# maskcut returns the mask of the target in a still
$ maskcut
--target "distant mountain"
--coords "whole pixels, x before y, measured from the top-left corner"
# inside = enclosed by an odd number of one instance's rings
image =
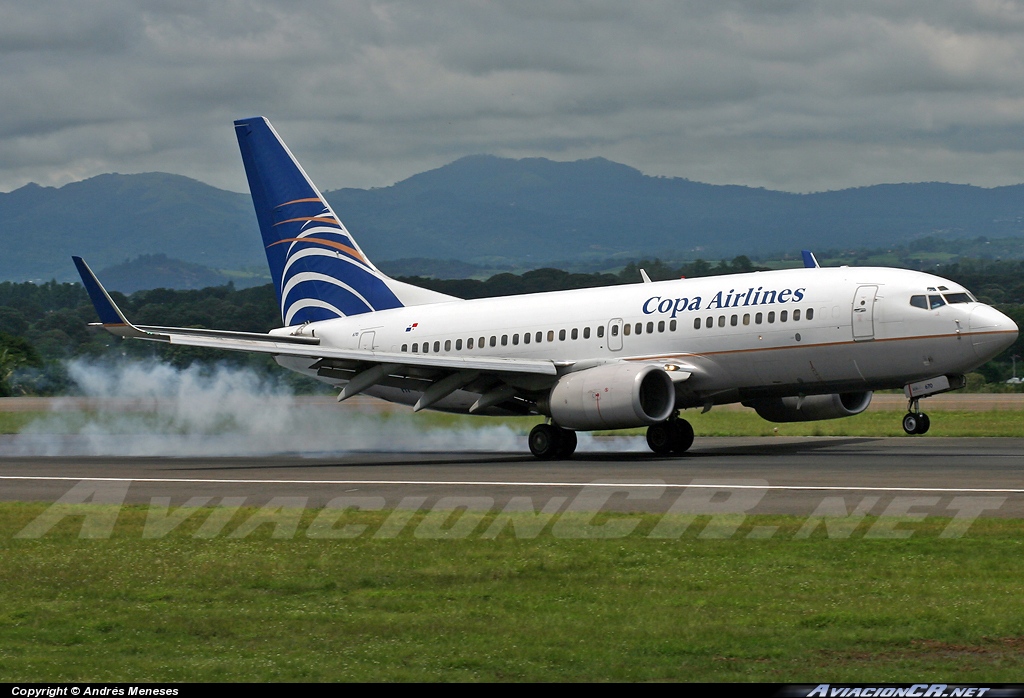
[[[102,269],[145,254],[161,254],[212,268],[237,268],[265,263],[249,196],[220,190],[179,175],[149,173],[133,175],[102,175],[56,188],[29,185],[0,196],[0,244],[5,253],[0,258],[0,280],[77,280],[70,256],[75,253],[84,257],[94,269]]]
[[[417,269],[430,270],[429,260],[447,260],[439,269],[455,267],[449,260],[490,268],[506,265],[537,266],[568,259],[628,259],[657,256],[671,259],[761,257],[803,249],[850,249],[901,244],[926,236],[950,238],[1003,238],[1024,236],[1024,184],[990,189],[941,183],[882,185],[814,194],[795,194],[738,186],[709,185],[676,178],[649,177],[632,168],[599,158],[574,162],[471,156],[384,188],[336,190],[325,194],[366,252],[377,261],[414,260]],[[55,189],[32,184],[0,197],[0,280],[75,279],[70,254],[81,254],[98,270],[144,255],[159,255],[219,271],[265,266],[265,260],[249,196],[220,190],[181,176],[151,173],[136,175],[103,175]]]
[[[328,198],[367,251],[383,259],[400,256],[476,261],[496,257],[537,264],[569,258],[659,255],[677,259],[698,257],[767,256],[808,247],[876,247],[928,236],[1001,238],[1024,235],[1024,185],[985,189],[971,186],[936,183],[883,185],[812,194],[794,194],[747,187],[709,185],[682,179],[649,177],[632,168],[599,158],[574,162],[555,162],[544,159],[513,160],[473,155],[382,189],[330,191]]]
[[[153,255],[142,255],[135,259],[100,270],[98,274],[106,288],[128,294],[141,290],[160,288],[187,289],[199,289],[224,285],[231,281],[229,276],[203,266],[169,258],[162,253]]]

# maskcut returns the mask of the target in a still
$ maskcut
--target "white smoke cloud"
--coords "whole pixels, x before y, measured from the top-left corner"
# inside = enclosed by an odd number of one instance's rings
[[[86,399],[84,412],[80,398],[56,399],[51,413],[32,422],[0,448],[12,455],[72,456],[159,456],[163,457],[232,456],[283,454],[322,455],[367,451],[384,452],[487,452],[526,453],[526,435],[508,425],[479,418],[467,426],[439,427],[401,407],[383,409],[301,399],[281,380],[246,369],[225,366],[209,367],[194,365],[182,370],[156,361],[109,364],[76,359],[68,364],[69,375]],[[642,438],[597,439],[581,432],[579,450],[644,450]]]

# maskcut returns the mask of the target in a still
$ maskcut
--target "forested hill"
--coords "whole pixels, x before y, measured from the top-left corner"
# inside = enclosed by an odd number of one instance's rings
[[[326,195],[369,256],[376,261],[415,258],[535,267],[566,259],[632,259],[657,256],[672,259],[770,257],[777,253],[797,254],[801,248],[859,248],[898,244],[930,235],[946,238],[1010,238],[1024,236],[1024,184],[991,189],[940,183],[883,185],[814,194],[793,194],[739,186],[717,186],[675,178],[649,177],[629,167],[599,158],[574,162],[471,156],[384,188],[337,190]],[[248,195],[220,190],[177,175],[153,173],[133,175],[104,175],[57,188],[30,185],[0,196],[0,280],[75,280],[70,254],[83,255],[98,271],[144,255],[159,255],[216,270],[266,269],[262,247]],[[185,276],[197,277],[198,270],[186,269]]]

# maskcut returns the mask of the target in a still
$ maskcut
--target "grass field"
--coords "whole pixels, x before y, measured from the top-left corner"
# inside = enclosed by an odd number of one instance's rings
[[[641,522],[629,537],[602,540],[558,538],[548,527],[534,539],[517,538],[507,529],[494,540],[482,536],[494,515],[486,515],[474,534],[457,540],[419,538],[414,531],[425,513],[417,512],[398,538],[313,539],[306,534],[315,511],[305,512],[294,537],[274,539],[268,524],[239,539],[230,535],[257,510],[243,508],[214,539],[193,535],[210,512],[199,511],[162,538],[144,538],[149,507],[123,506],[110,539],[80,539],[82,517],[72,516],[38,539],[14,537],[47,508],[43,503],[0,503],[0,681],[246,681],[756,681],[792,683],[921,681],[1020,682],[1024,657],[1024,579],[1019,572],[1024,546],[1024,520],[978,519],[961,539],[939,537],[950,521],[936,517],[900,525],[914,534],[906,539],[871,539],[863,535],[876,519],[868,516],[849,539],[829,539],[823,526],[807,539],[793,537],[806,518],[751,515],[727,541],[699,538],[705,516],[676,540],[647,538],[661,516],[625,514]],[[875,410],[841,421],[773,425],[746,411],[685,412],[699,435],[900,435],[900,410]],[[930,410],[934,436],[1024,436],[1024,411]],[[424,429],[468,428],[502,422],[423,412],[411,420]],[[0,412],[0,431],[15,433],[46,412]],[[338,525],[361,524],[374,532],[391,512],[349,512]],[[59,423],[65,426],[106,419],[105,413],[82,411]],[[505,422],[525,434],[536,418]],[[779,528],[770,539],[755,538],[762,526]],[[380,412],[372,418],[393,419],[397,413]]]
[[[531,540],[516,539],[507,531],[495,539],[423,540],[406,533],[395,539],[309,540],[304,533],[311,511],[293,540],[271,540],[268,527],[242,539],[196,539],[191,519],[163,539],[143,540],[146,507],[124,507],[110,540],[78,539],[81,519],[70,518],[39,540],[12,537],[44,509],[43,505],[1,504],[0,513],[0,681],[471,681],[654,680],[810,682],[938,680],[980,682],[1019,682],[1024,654],[1024,585],[1020,573],[1024,528],[1020,521],[978,520],[963,539],[938,538],[947,521],[930,518],[915,525],[914,537],[905,540],[827,539],[822,532],[802,541],[791,537],[803,519],[774,516],[750,517],[740,532],[754,526],[781,526],[783,535],[767,540],[704,540],[691,531],[674,541],[644,538],[658,517],[644,516],[634,535],[617,540],[563,540],[546,532]],[[388,512],[357,512],[345,521],[379,526]]]
[[[749,409],[715,409],[705,414],[697,410],[685,410],[680,414],[691,422],[697,436],[903,436],[901,418],[906,409],[893,405],[893,409],[870,409],[862,414],[847,418],[812,422],[780,423],[767,422]],[[1024,437],[1024,409],[927,409],[932,418],[928,437]],[[507,419],[453,415],[427,411],[412,415],[405,407],[389,408],[359,414],[384,421],[396,418],[407,419],[410,426],[423,431],[434,429],[469,429],[499,425],[506,425],[525,435],[540,420],[539,416]],[[119,414],[115,411],[72,411],[63,413],[56,433],[72,433],[88,422],[99,424],[117,422]],[[33,411],[15,412],[0,411],[0,433],[17,433],[35,421],[54,413]],[[596,433],[611,435],[639,435],[645,433],[645,428]],[[333,409],[340,423],[346,419],[346,412],[332,405],[321,409],[321,416]]]

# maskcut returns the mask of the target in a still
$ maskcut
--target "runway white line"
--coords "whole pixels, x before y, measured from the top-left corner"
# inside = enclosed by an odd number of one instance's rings
[[[0,480],[43,481],[82,481],[115,482],[205,484],[270,484],[293,485],[393,485],[496,487],[524,487],[577,488],[588,487],[611,488],[640,487],[678,489],[692,488],[699,489],[739,489],[798,491],[847,491],[896,492],[979,493],[1024,494],[1024,488],[953,488],[931,487],[889,487],[846,485],[840,486],[707,483],[621,482],[527,482],[505,481],[427,481],[405,480],[290,480],[234,479],[149,478],[90,477],[56,476],[0,476]]]

